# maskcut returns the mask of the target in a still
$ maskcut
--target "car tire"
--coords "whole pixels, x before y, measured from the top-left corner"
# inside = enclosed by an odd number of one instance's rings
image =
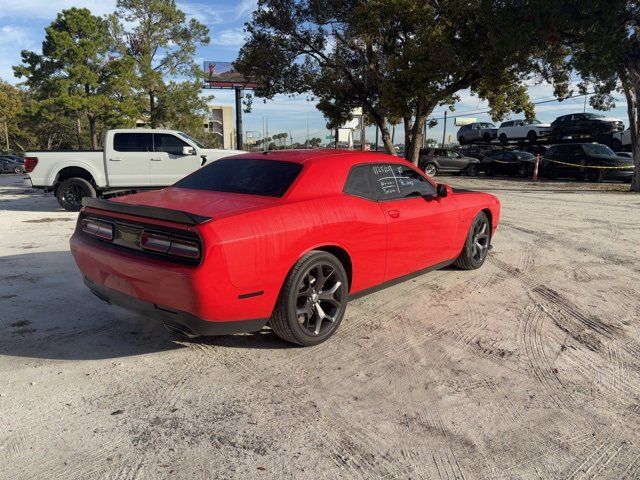
[[[436,176],[438,172],[438,168],[436,164],[432,163],[427,163],[424,168],[425,173],[428,177],[432,177]]]
[[[60,183],[55,190],[55,195],[60,205],[67,211],[79,211],[82,207],[82,198],[95,198],[97,193],[93,185],[88,181],[82,178],[68,178]]]
[[[599,169],[589,169],[586,176],[589,181],[595,183],[602,183],[604,179],[604,174],[603,170]]]
[[[474,163],[471,163],[467,168],[466,172],[468,176],[476,177],[479,176],[479,172],[480,173],[478,164]]]
[[[545,169],[545,177],[552,180],[556,180],[558,178],[557,169],[554,164],[549,164]]]
[[[525,164],[521,164],[519,167],[518,172],[520,177],[523,178],[531,178],[533,174],[533,170],[531,165]]]
[[[464,136],[460,136],[458,140],[458,141],[460,144],[461,145],[465,145],[467,142]]]
[[[532,130],[528,132],[527,137],[528,141],[531,143],[536,143],[538,139],[538,137],[537,133],[533,130]]]
[[[16,174],[20,174],[24,173],[24,171],[22,167],[18,166],[14,168],[14,173]]]
[[[506,145],[508,141],[507,135],[503,133],[499,135],[499,140],[502,145]]]
[[[303,256],[290,271],[278,298],[277,303],[269,323],[275,334],[283,340],[302,346],[313,346],[325,341],[335,333],[344,316],[348,297],[348,279],[343,265],[336,257],[327,252],[314,250]],[[330,290],[323,290],[328,285]]]
[[[454,265],[459,268],[466,270],[472,270],[481,267],[485,260],[490,248],[491,240],[491,226],[487,216],[484,212],[479,212],[472,222],[466,239],[465,244],[459,257],[455,260]]]
[[[614,138],[611,143],[611,147],[614,152],[617,152],[622,150],[622,144],[620,140],[616,138]]]

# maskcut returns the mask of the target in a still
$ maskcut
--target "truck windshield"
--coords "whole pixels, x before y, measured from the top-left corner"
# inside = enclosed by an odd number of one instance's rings
[[[207,149],[205,148],[209,148],[203,144],[189,135],[183,132],[178,132],[180,135],[181,136],[189,140],[194,143],[200,148]]]
[[[302,170],[302,164],[283,161],[252,159],[238,159],[226,158],[214,162],[200,169],[179,181],[172,186],[181,188],[245,194],[278,197],[282,197]]]

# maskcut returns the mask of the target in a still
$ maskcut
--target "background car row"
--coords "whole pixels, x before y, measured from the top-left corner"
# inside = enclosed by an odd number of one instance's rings
[[[474,176],[483,173],[489,176],[504,175],[525,178],[532,178],[535,169],[536,157],[540,155],[538,170],[539,175],[551,179],[572,179],[599,182],[606,180],[631,181],[634,166],[632,155],[626,152],[615,152],[606,145],[586,142],[553,145],[549,147],[542,145],[526,145],[524,149],[500,146],[467,146],[460,149],[427,149],[421,154],[419,166],[427,175],[432,176],[441,173],[465,174]]]
[[[612,144],[618,142],[616,146],[620,149],[624,144],[622,135],[624,128],[624,123],[618,119],[592,113],[574,113],[557,117],[551,124],[546,124],[535,119],[529,120],[523,119],[509,120],[504,122],[498,127],[488,122],[475,122],[461,127],[458,131],[457,136],[458,142],[462,145],[477,142],[489,143],[496,139],[503,144],[513,141],[521,141],[526,140],[532,143],[549,140],[555,142],[569,138],[574,141],[577,137],[601,141]],[[629,143],[628,139],[624,138]]]

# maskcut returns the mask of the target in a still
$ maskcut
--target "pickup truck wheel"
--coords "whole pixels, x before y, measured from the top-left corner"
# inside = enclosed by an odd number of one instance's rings
[[[490,248],[491,238],[491,227],[487,215],[483,212],[479,212],[474,219],[469,230],[464,247],[460,255],[453,264],[463,270],[470,270],[479,268],[484,262]]]
[[[474,177],[479,176],[479,168],[477,164],[470,164],[467,168],[466,172],[468,176],[472,176]]]
[[[537,133],[533,130],[532,130],[528,132],[527,137],[528,141],[531,143],[535,143],[537,140]]]
[[[97,194],[95,189],[89,181],[81,178],[68,178],[60,183],[55,190],[56,197],[60,205],[67,211],[79,211],[82,207],[82,198],[86,197],[95,198]]]
[[[348,280],[343,265],[335,256],[323,251],[311,251],[297,262],[288,275],[269,323],[276,335],[286,341],[303,346],[312,346],[323,342],[335,333],[345,313],[348,296]]]

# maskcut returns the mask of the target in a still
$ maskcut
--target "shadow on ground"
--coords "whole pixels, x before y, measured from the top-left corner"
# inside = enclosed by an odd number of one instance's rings
[[[160,322],[105,303],[90,293],[85,286],[69,251],[58,251],[0,257],[0,355],[49,359],[74,360],[87,360],[115,358],[161,352],[186,347],[199,343],[219,347],[271,349],[290,348],[291,345],[279,340],[268,328],[259,333],[218,337],[210,337],[188,340],[166,330]]]

